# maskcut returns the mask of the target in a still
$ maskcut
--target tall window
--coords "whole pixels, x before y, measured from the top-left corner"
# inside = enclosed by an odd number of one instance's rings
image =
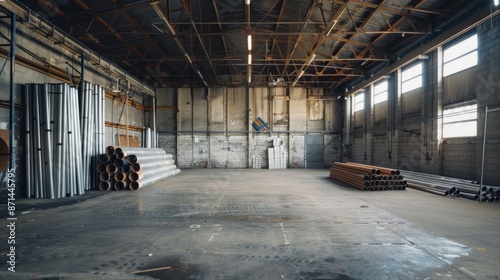
[[[478,38],[476,34],[469,37],[458,43],[444,49],[444,57],[443,74],[445,77],[450,75],[472,67],[478,65]]]
[[[356,112],[364,109],[365,93],[364,91],[359,93],[354,96],[354,112]]]
[[[372,104],[378,104],[378,103],[386,101],[388,98],[388,82],[387,80],[383,80],[383,81],[376,83],[374,87],[374,103]]]
[[[403,70],[402,73],[402,93],[405,93],[421,87],[423,78],[422,77],[422,64],[421,62]]]
[[[472,137],[477,136],[477,104],[468,105],[443,110],[443,138],[464,137]]]

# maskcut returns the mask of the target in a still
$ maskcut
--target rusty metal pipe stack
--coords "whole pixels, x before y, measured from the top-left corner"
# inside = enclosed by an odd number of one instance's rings
[[[369,191],[398,190],[403,190],[407,188],[407,183],[397,170],[368,165],[354,163],[350,162],[348,163],[334,162],[334,163],[330,171],[330,177],[348,184],[359,189]]]
[[[176,165],[172,155],[166,153],[163,149],[153,148],[140,148],[118,147],[108,146],[105,150],[105,154],[101,154],[98,158],[99,162],[97,166],[97,173],[100,181],[99,185],[99,189],[103,191],[112,190],[121,190],[125,189],[136,190],[181,173]]]

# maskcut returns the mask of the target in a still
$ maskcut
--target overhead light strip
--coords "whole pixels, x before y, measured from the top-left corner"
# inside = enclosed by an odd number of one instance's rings
[[[247,38],[247,46],[249,51],[253,50],[252,49],[252,35],[248,35]]]
[[[248,65],[251,65],[252,63],[252,54],[248,54]]]

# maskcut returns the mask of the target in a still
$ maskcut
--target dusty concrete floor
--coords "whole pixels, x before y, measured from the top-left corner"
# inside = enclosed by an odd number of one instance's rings
[[[8,229],[1,230],[2,260],[0,279],[361,279],[500,279],[500,203],[479,203],[460,198],[442,197],[410,189],[402,191],[363,192],[327,178],[329,170],[185,170],[175,177],[135,192],[129,191],[92,193],[84,199],[73,199],[72,204],[50,201],[18,200],[16,231],[16,273],[8,272],[6,262]]]

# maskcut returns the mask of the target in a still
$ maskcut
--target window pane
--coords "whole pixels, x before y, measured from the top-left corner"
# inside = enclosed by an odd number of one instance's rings
[[[388,82],[386,81],[382,81],[384,82],[377,83],[374,88],[374,91],[375,95],[383,92],[388,90]]]
[[[478,44],[477,35],[474,35],[444,50],[444,63],[446,63],[457,58],[474,50],[477,50]]]
[[[471,105],[459,107],[451,109],[445,109],[443,112],[443,123],[459,122],[473,120],[477,120],[477,104],[473,104],[475,105]]]
[[[354,101],[355,104],[360,102],[364,102],[364,93],[360,93],[356,95],[355,94]]]
[[[444,124],[443,127],[443,137],[445,138],[462,137],[472,137],[477,136],[477,121],[469,121],[467,122]]]
[[[388,92],[386,91],[383,92],[378,94],[374,96],[374,104],[378,104],[378,103],[386,101],[388,98]]]
[[[404,82],[413,78],[417,76],[422,75],[422,63],[419,63],[414,66],[407,69],[403,70],[402,75],[402,81]]]
[[[473,52],[449,62],[444,64],[444,70],[443,68],[444,77],[448,76],[450,75],[461,71],[477,65],[478,63],[478,53],[477,51],[473,51]]]
[[[402,93],[405,93],[421,87],[422,85],[422,76],[418,76],[414,78],[413,78],[402,83]]]
[[[356,95],[355,94],[354,101],[354,112],[356,112],[364,109],[364,105],[365,93],[363,92]]]
[[[477,104],[470,105],[464,106],[448,109],[443,110],[443,137],[447,138],[458,137],[473,137],[477,135]]]

